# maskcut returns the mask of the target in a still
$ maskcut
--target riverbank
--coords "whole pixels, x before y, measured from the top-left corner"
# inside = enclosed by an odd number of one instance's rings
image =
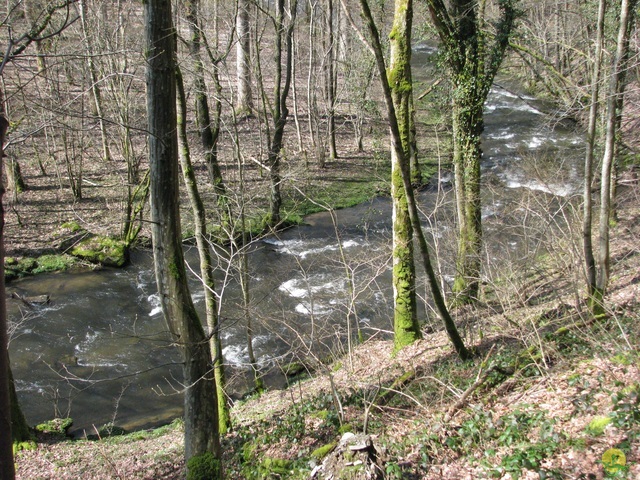
[[[467,340],[476,350],[476,362],[460,363],[454,356],[443,331],[436,331],[392,357],[392,343],[371,340],[324,369],[285,390],[272,391],[236,404],[233,409],[234,431],[222,437],[227,478],[306,478],[345,431],[362,431],[365,425],[389,479],[514,478],[608,478],[637,478],[640,474],[640,356],[636,347],[640,341],[639,284],[640,193],[636,184],[626,191],[620,205],[620,219],[612,234],[612,284],[607,300],[607,317],[594,320],[580,306],[581,283],[577,283],[564,258],[548,258],[524,288],[536,289],[535,301],[500,302],[498,295],[522,298],[512,285],[488,294],[485,302],[474,311],[458,312],[458,323],[465,326]],[[162,429],[97,440],[42,439],[35,450],[22,451],[17,458],[18,478],[105,478],[182,478],[184,473],[181,425],[176,423]]]

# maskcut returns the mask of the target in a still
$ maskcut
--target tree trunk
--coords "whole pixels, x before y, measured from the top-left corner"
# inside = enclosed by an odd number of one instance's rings
[[[609,241],[611,210],[611,198],[612,168],[615,158],[616,129],[618,113],[618,108],[621,104],[624,89],[623,82],[623,66],[629,46],[629,40],[630,28],[633,22],[634,11],[637,0],[622,0],[616,51],[613,60],[612,71],[609,81],[609,92],[607,101],[605,149],[603,157],[601,179],[601,206],[599,220],[599,260],[596,297],[603,297],[609,284],[610,260]]]
[[[239,117],[250,115],[253,108],[251,85],[250,50],[251,40],[250,36],[249,7],[249,0],[238,0],[238,9],[236,23],[236,32],[238,40],[236,48],[237,74],[237,87],[236,112]]]
[[[284,133],[289,111],[286,104],[290,89],[291,83],[293,39],[293,31],[297,7],[297,0],[294,0],[287,10],[290,17],[287,25],[284,20],[285,12],[285,0],[277,0],[275,18],[275,48],[274,57],[276,70],[274,80],[275,86],[274,103],[272,112],[273,128],[273,136],[270,140],[268,155],[268,161],[270,180],[270,204],[269,225],[273,227],[278,226],[281,222],[281,205],[282,207],[280,164]],[[284,74],[282,64],[283,50],[285,54]],[[283,49],[283,40],[285,44]]]
[[[455,181],[456,204],[458,215],[458,248],[456,258],[456,272],[453,289],[457,296],[454,301],[457,305],[475,302],[478,297],[481,263],[482,234],[481,215],[480,166],[482,156],[481,137],[484,126],[482,110],[484,99],[477,101],[479,93],[474,90],[465,95],[463,85],[455,87],[461,90],[460,98],[455,98],[453,106],[453,130],[454,154],[453,158]]]
[[[18,194],[22,193],[27,190],[27,187],[22,174],[20,166],[17,160],[11,157],[7,156],[5,158],[6,167],[7,187],[12,193],[15,202],[18,198]]]
[[[384,94],[384,98],[391,135],[392,147],[395,151],[400,161],[403,184],[405,191],[413,233],[417,238],[426,275],[436,308],[441,317],[448,335],[459,357],[465,361],[472,356],[465,346],[449,313],[438,285],[437,279],[430,259],[429,248],[420,223],[419,213],[410,181],[409,162],[404,153],[390,86],[386,76],[387,72],[380,37],[368,4],[367,0],[360,0],[361,8],[366,26],[370,34],[372,43],[371,48],[375,56],[377,68]],[[345,0],[341,0],[344,11],[347,15],[349,11]]]
[[[4,238],[4,208],[2,200],[4,193],[4,189],[0,181],[0,478],[10,480],[15,477],[12,442],[11,419],[9,364],[7,351],[8,347],[8,323],[6,305],[6,296],[4,266],[5,253]],[[0,94],[0,159],[4,155],[3,148],[9,123],[4,114],[4,100]],[[3,163],[0,161],[0,179]]]
[[[215,24],[214,52],[211,56],[213,61],[213,68],[211,73],[213,77],[216,91],[218,94],[214,100],[214,115],[212,120],[204,73],[204,67],[201,52],[201,40],[202,35],[200,23],[199,0],[193,0],[188,3],[187,20],[190,32],[189,49],[193,64],[196,121],[205,155],[205,163],[220,206],[226,209],[226,189],[218,160],[218,141],[220,133],[221,116],[222,108],[221,93],[222,87],[220,83],[218,69],[218,36],[217,13],[218,1],[214,2],[214,18]]]
[[[597,36],[592,78],[591,101],[588,123],[587,138],[587,147],[585,157],[583,199],[583,247],[587,285],[590,309],[595,313],[601,300],[595,297],[597,291],[596,276],[596,268],[592,240],[592,228],[593,206],[592,194],[593,180],[593,162],[596,134],[599,98],[599,90],[604,32],[604,23],[606,7],[606,0],[599,0],[597,27]]]
[[[410,159],[411,181],[412,185],[418,187],[423,185],[424,181],[422,173],[422,169],[419,161],[417,143],[416,111],[414,101],[413,95],[411,96],[410,115],[410,125],[409,129],[410,135]]]
[[[500,17],[495,26],[495,34],[490,37],[486,32],[485,15],[486,1],[466,0],[453,0],[449,9],[443,0],[428,0],[427,5],[436,30],[439,36],[452,77],[453,89],[453,121],[454,167],[459,235],[455,277],[453,289],[457,296],[455,304],[474,303],[477,299],[481,267],[482,229],[481,224],[480,167],[482,153],[480,136],[484,128],[483,107],[498,69],[502,62],[516,18],[515,0],[503,0],[499,2]],[[487,45],[487,38],[493,38],[493,44]]]
[[[16,392],[14,380],[10,366],[10,362],[8,359],[9,370],[8,374],[9,382],[9,388],[11,411],[11,430],[12,442],[17,443],[24,442],[32,440],[32,435],[19,403],[18,397]]]
[[[398,350],[420,338],[421,332],[417,317],[417,309],[412,229],[402,175],[402,157],[409,159],[411,154],[412,79],[411,70],[411,34],[413,10],[412,0],[395,0],[395,12],[393,25],[390,37],[390,64],[388,78],[397,120],[403,154],[400,158],[394,148],[391,152],[392,165],[391,184],[391,191],[393,211],[393,273],[392,278],[394,297],[394,348]]]
[[[336,143],[336,127],[335,118],[337,71],[335,38],[334,17],[334,4],[333,0],[327,0],[326,26],[327,36],[326,61],[326,77],[328,114],[327,123],[330,152],[330,157],[333,161],[338,158]]]
[[[101,136],[103,152],[103,158],[106,162],[111,160],[111,156],[108,141],[108,135],[105,122],[101,91],[98,79],[98,74],[94,59],[94,53],[92,39],[92,32],[89,31],[87,24],[87,0],[82,0],[78,3],[79,7],[81,26],[84,37],[87,56],[87,66],[89,71],[91,82],[91,91],[93,96],[95,111],[99,124]]]
[[[200,274],[204,293],[206,322],[208,329],[209,344],[213,363],[215,381],[217,392],[217,405],[220,434],[225,434],[231,427],[231,420],[225,392],[226,381],[224,372],[217,299],[216,298],[213,266],[206,225],[206,213],[204,204],[198,190],[195,174],[192,166],[188,141],[186,123],[187,108],[182,76],[179,68],[176,69],[179,112],[177,118],[179,138],[181,146],[180,162],[184,181],[193,213],[195,228],[195,236],[200,263]]]
[[[180,348],[183,360],[184,388],[185,456],[187,460],[211,451],[216,461],[215,468],[221,472],[217,405],[215,381],[211,373],[211,357],[208,341],[192,301],[188,286],[181,241],[179,206],[178,158],[175,63],[175,32],[171,21],[172,17],[170,0],[147,0],[144,4],[147,53],[147,87],[148,141],[150,165],[150,204],[155,273],[162,310],[174,341]]]

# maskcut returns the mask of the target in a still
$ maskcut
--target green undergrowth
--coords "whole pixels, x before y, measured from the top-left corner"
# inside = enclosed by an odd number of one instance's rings
[[[432,465],[445,464],[461,457],[489,478],[502,478],[507,473],[516,480],[527,471],[537,472],[540,478],[567,478],[567,473],[556,467],[548,467],[549,460],[569,450],[580,452],[595,441],[606,442],[608,429],[614,428],[623,433],[615,447],[625,458],[625,464],[615,464],[607,471],[606,461],[621,462],[614,451],[612,461],[603,456],[604,478],[626,478],[631,464],[627,460],[640,439],[640,382],[628,385],[603,372],[589,374],[569,373],[585,364],[590,365],[596,355],[623,366],[640,366],[640,355],[628,345],[637,345],[639,329],[636,320],[629,318],[608,319],[550,330],[533,346],[514,341],[498,340],[492,354],[485,361],[465,364],[446,358],[440,359],[424,369],[419,376],[388,404],[398,412],[414,410],[416,405],[426,406],[430,413],[426,414],[427,420],[417,421],[403,442],[388,444],[392,459],[388,465],[388,478],[416,478],[429,471]],[[570,418],[563,421],[582,421],[586,427],[577,433],[567,433],[554,412],[538,404],[517,403],[495,414],[493,406],[500,404],[505,393],[521,390],[523,397],[536,380],[554,381],[555,376],[568,375],[569,386],[577,389]],[[457,414],[454,420],[448,420],[444,414],[479,377],[479,366],[489,373]],[[411,451],[413,461],[411,465],[393,460],[405,456]],[[611,400],[598,407],[597,399],[603,395]],[[442,385],[446,382],[448,389],[443,392]],[[383,426],[379,433],[384,438]]]

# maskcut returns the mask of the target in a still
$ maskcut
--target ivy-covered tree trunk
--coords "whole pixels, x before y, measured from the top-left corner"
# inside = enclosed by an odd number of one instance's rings
[[[394,298],[394,346],[396,350],[412,343],[422,335],[417,317],[417,306],[415,286],[416,278],[413,245],[413,236],[406,194],[403,184],[401,158],[393,148],[391,151],[392,165],[391,188],[393,212],[393,273],[392,278]],[[390,65],[388,79],[396,114],[404,158],[410,159],[412,131],[411,126],[413,97],[411,67],[411,34],[413,10],[412,0],[396,0],[393,26],[390,36]]]
[[[453,122],[454,164],[456,186],[459,235],[454,286],[455,304],[462,304],[476,301],[481,270],[482,229],[481,225],[480,168],[482,153],[480,137],[484,128],[483,107],[496,74],[502,62],[516,18],[515,4],[518,0],[496,0],[500,14],[492,33],[485,19],[486,0],[453,0],[445,4],[445,0],[428,0],[427,4],[433,23],[440,38],[453,83]]]
[[[482,156],[481,137],[484,126],[482,111],[485,95],[473,88],[465,88],[456,84],[453,103],[453,134],[454,152],[453,157],[458,228],[458,247],[456,259],[456,272],[453,289],[457,296],[455,304],[464,304],[474,301],[478,295],[481,266],[480,253],[482,246],[480,164]]]
[[[213,457],[216,469],[220,470],[221,451],[219,437],[216,391],[208,340],[192,301],[188,285],[182,246],[179,207],[179,194],[175,59],[175,33],[172,23],[171,0],[147,0],[144,4],[147,59],[147,95],[148,141],[150,165],[150,206],[155,273],[162,310],[174,342],[178,345],[182,354],[183,364],[185,442],[185,456],[187,460],[210,453]]]

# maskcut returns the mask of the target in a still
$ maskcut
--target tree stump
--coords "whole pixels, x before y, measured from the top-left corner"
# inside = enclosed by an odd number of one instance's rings
[[[314,468],[310,476],[311,479],[326,480],[382,480],[384,471],[383,464],[370,436],[362,434],[345,433],[333,451],[327,455],[321,464]]]

